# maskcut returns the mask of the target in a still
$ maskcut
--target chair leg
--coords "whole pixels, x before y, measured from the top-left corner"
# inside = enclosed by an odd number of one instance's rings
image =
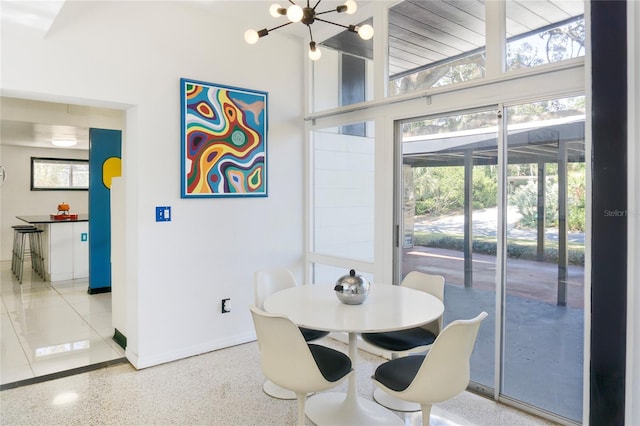
[[[269,380],[266,380],[263,385],[263,391],[268,395],[274,398],[285,400],[295,400],[296,396],[295,392],[284,388],[274,383]],[[313,392],[307,394],[307,397],[313,395]]]
[[[422,418],[422,425],[425,426],[429,426],[430,424],[430,413],[432,406],[431,404],[421,404]]]
[[[300,426],[304,426],[305,420],[305,410],[306,394],[304,393],[296,393],[297,401],[297,425]]]

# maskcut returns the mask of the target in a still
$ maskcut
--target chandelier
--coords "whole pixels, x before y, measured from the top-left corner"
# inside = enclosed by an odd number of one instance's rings
[[[314,22],[319,21],[345,28],[349,31],[357,34],[364,40],[372,39],[374,30],[371,25],[367,24],[361,26],[351,25],[344,25],[323,19],[318,16],[334,12],[351,14],[355,13],[357,6],[354,0],[347,0],[344,4],[332,9],[320,12],[316,10],[322,0],[318,0],[316,4],[311,8],[309,0],[306,3],[306,7],[302,7],[296,4],[294,0],[289,0],[290,4],[288,8],[284,8],[277,4],[273,4],[270,8],[270,14],[275,18],[282,16],[286,16],[290,21],[269,29],[265,28],[257,31],[252,29],[247,30],[244,35],[245,41],[250,44],[254,44],[261,38],[267,35],[272,31],[294,23],[301,22],[308,27],[310,39],[309,50],[308,54],[311,60],[316,60],[320,58],[321,52],[313,38],[311,26]]]

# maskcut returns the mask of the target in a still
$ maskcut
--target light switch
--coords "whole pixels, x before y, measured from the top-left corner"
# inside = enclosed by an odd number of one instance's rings
[[[157,206],[156,209],[156,222],[169,221],[171,221],[171,207],[169,206]]]

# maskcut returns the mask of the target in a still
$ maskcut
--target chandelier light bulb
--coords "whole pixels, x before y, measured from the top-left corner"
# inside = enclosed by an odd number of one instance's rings
[[[345,12],[348,14],[352,14],[356,12],[357,8],[357,5],[355,1],[353,0],[347,0],[344,4],[347,8]]]
[[[308,52],[308,55],[310,59],[314,61],[318,60],[321,56],[321,52],[319,48],[317,47],[315,42],[311,42],[310,44],[310,48]]]
[[[281,16],[280,9],[282,9],[280,5],[276,3],[276,4],[271,5],[269,11],[271,16],[275,18]]]
[[[374,34],[374,31],[372,26],[368,24],[359,27],[357,30],[358,35],[364,40],[368,40],[372,38]]]
[[[303,9],[299,6],[294,4],[294,5],[289,6],[287,10],[287,18],[292,22],[298,22],[302,19],[303,15]]]
[[[249,30],[245,31],[244,36],[245,41],[249,44],[254,44],[258,41],[259,37],[257,31],[252,29],[247,29]]]

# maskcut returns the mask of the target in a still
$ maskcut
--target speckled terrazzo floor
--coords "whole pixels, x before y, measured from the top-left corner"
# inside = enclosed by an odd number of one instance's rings
[[[296,403],[271,398],[262,392],[263,377],[260,370],[257,344],[253,342],[137,371],[127,363],[41,383],[0,391],[0,425],[269,425],[292,425],[296,419]],[[553,424],[473,394],[466,392],[446,402],[433,407],[431,415],[431,425],[548,425]],[[382,359],[360,350],[358,369],[358,393],[371,400],[374,388],[370,376]],[[407,426],[421,424],[421,413],[400,415]],[[346,348],[342,343],[326,338],[319,342],[346,352]],[[336,389],[346,391],[346,381]],[[307,425],[313,424],[306,418]]]

